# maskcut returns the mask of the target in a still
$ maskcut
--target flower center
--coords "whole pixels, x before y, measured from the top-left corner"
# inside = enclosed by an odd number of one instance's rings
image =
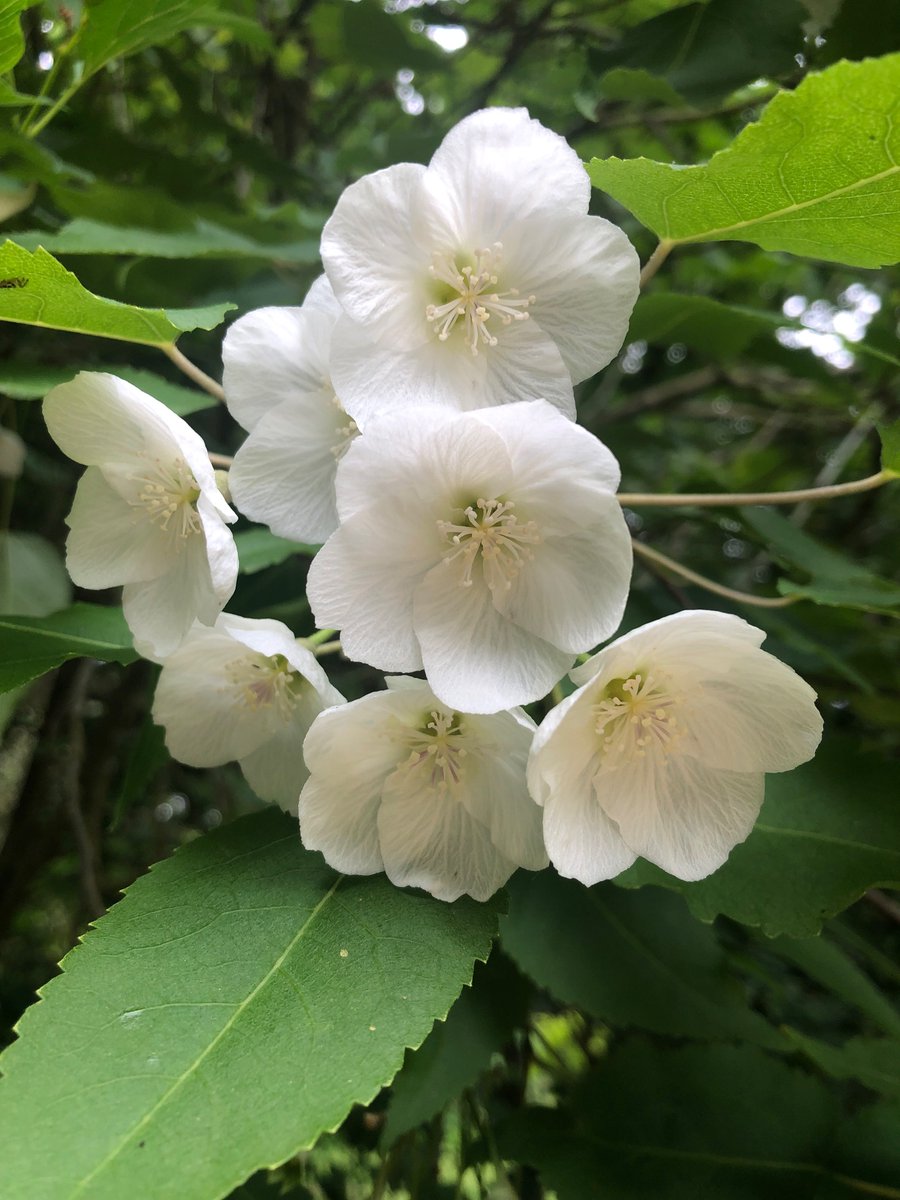
[[[603,753],[607,758],[618,760],[608,765],[624,765],[649,753],[666,755],[674,749],[684,732],[676,716],[676,711],[683,698],[672,690],[671,681],[663,672],[640,671],[625,679],[613,679],[604,689],[598,702],[593,707],[596,731],[600,735]]]
[[[142,508],[149,519],[180,541],[200,532],[201,524],[196,505],[201,492],[196,480],[184,460],[180,458],[163,462],[160,458],[151,461],[145,474],[133,476],[134,481],[141,486],[136,499],[130,502],[134,508]]]
[[[429,273],[440,286],[440,302],[427,305],[425,315],[441,341],[446,341],[459,323],[463,328],[465,341],[473,355],[478,355],[480,345],[495,346],[498,340],[488,327],[488,321],[494,319],[494,327],[528,319],[527,307],[535,302],[535,295],[521,297],[515,287],[497,291],[503,243],[497,242],[490,248],[477,249],[474,254],[474,264],[459,265],[458,257],[438,252],[433,255]]]
[[[336,439],[331,448],[331,452],[337,462],[344,456],[352,441],[359,435],[359,429],[357,424],[343,409],[336,395],[333,391],[329,400],[337,411],[337,417],[335,429]]]
[[[273,708],[284,721],[289,718],[299,695],[306,683],[303,677],[295,671],[282,655],[268,657],[256,652],[234,661],[226,670],[226,678],[239,691],[238,703],[252,712]]]
[[[403,733],[403,739],[410,748],[410,756],[402,766],[423,775],[427,784],[441,792],[457,787],[463,779],[464,761],[468,754],[467,743],[471,746],[473,739],[464,727],[461,715],[455,712],[449,713],[433,710],[421,728]]]
[[[472,572],[476,559],[480,556],[486,581],[491,590],[509,590],[523,565],[535,556],[530,547],[542,541],[539,529],[535,521],[520,522],[514,511],[514,502],[480,498],[462,511],[467,524],[441,520],[437,522],[439,532],[448,540],[452,549],[444,555],[443,562],[448,565],[461,556],[464,564],[462,584],[467,587],[472,586]]]

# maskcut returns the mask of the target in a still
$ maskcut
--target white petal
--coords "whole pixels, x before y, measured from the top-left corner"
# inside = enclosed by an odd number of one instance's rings
[[[503,240],[511,226],[538,212],[557,220],[569,214],[586,214],[590,196],[590,183],[582,163],[563,139],[530,117],[525,109],[490,108],[478,111],[453,126],[432,158],[425,179],[425,188],[448,215],[462,245],[472,249]]]
[[[333,448],[341,442],[338,426],[348,422],[334,405],[316,396],[313,404],[287,401],[262,417],[237,453],[229,473],[229,485],[235,503],[241,512],[253,520],[268,525],[277,535],[299,542],[321,544],[338,526],[335,498],[335,478],[338,462]]]
[[[430,331],[424,312],[430,300],[428,288],[431,251],[416,244],[414,233],[417,212],[421,209],[421,181],[426,168],[413,164],[398,164],[366,176],[345,189],[323,230],[321,242],[322,261],[337,298],[351,319],[366,326],[377,338],[392,338],[395,344],[409,349],[425,341]]]
[[[632,568],[631,542],[620,506],[613,497],[598,496],[595,502],[599,517],[607,517],[605,524],[597,520],[591,528],[566,536],[550,537],[534,548],[534,558],[524,565],[505,594],[495,598],[496,607],[519,626],[572,654],[586,651],[612,634],[620,623],[627,600]]]
[[[626,676],[631,673],[627,665],[631,662],[636,669],[645,660],[673,662],[688,661],[695,663],[699,674],[706,667],[714,668],[722,645],[717,639],[722,637],[743,642],[750,646],[760,646],[766,634],[736,615],[712,610],[685,610],[637,628],[617,639],[569,674],[575,684],[583,684],[604,672],[611,678],[624,670]]]
[[[474,730],[486,749],[480,753],[472,751],[464,763],[464,782],[458,793],[460,801],[471,815],[488,829],[492,843],[508,859],[519,866],[534,870],[544,868],[548,862],[541,829],[542,818],[541,811],[528,792],[525,775],[528,753],[534,733],[533,722],[520,720],[512,712],[502,712],[489,716],[465,716],[465,728]]]
[[[195,535],[188,538],[169,571],[153,580],[126,584],[123,593],[123,611],[141,655],[157,661],[164,659],[180,645],[195,619],[211,625],[225,601],[220,601],[214,590],[204,536]]]
[[[540,519],[542,528],[564,533],[590,522],[595,495],[615,493],[620,481],[620,467],[615,457],[602,442],[584,428],[562,418],[557,410],[542,400],[482,411],[478,415],[479,421],[497,432],[503,440],[516,482],[516,501],[529,509],[530,515]]]
[[[171,540],[158,525],[127,504],[109,484],[98,467],[88,467],[78,484],[72,508],[67,518],[70,531],[67,541],[66,565],[70,576],[78,586],[97,589],[153,578],[170,568]]]
[[[341,315],[342,309],[334,294],[331,284],[326,275],[322,274],[313,281],[303,301],[303,309],[307,311],[318,311],[329,315],[336,320]]]
[[[309,726],[292,722],[281,729],[272,737],[250,754],[243,756],[234,755],[240,760],[240,767],[251,789],[262,799],[276,804],[289,814],[296,817],[300,793],[309,776],[303,757],[303,741]]]
[[[606,813],[617,823],[623,838],[631,849],[676,877],[688,881],[705,878],[725,862],[732,848],[749,835],[758,815],[764,795],[764,774],[713,769],[686,755],[671,754],[661,761],[650,755],[623,768],[600,772],[595,779],[596,794]]]
[[[202,529],[202,538],[190,539],[205,542],[206,573],[199,572],[197,617],[203,624],[213,624],[224,606],[233,594],[236,585],[239,566],[238,554],[233,536],[208,495],[204,493],[198,498],[196,506]],[[207,576],[209,580],[208,589],[206,582]]]
[[[493,497],[504,494],[514,483],[503,440],[480,420],[481,414],[457,413],[427,405],[394,412],[366,425],[365,434],[353,442],[339,465],[336,486],[338,512],[342,522],[357,511],[370,509],[373,503],[390,497],[401,516],[408,515],[436,532],[436,521],[460,516],[461,508],[480,497]]]
[[[483,394],[479,407],[503,405],[523,400],[542,399],[571,420],[575,420],[575,402],[569,370],[555,342],[536,320],[525,320],[491,331],[497,335],[497,344],[480,352],[478,357],[485,360],[487,370],[484,377]]]
[[[550,215],[525,222],[516,230],[515,245],[504,246],[508,276],[522,295],[535,295],[535,301],[529,310],[534,320],[556,344],[575,384],[587,378],[608,364],[618,353],[624,341],[639,288],[639,260],[633,245],[619,228],[600,217],[584,216],[567,222]]]
[[[319,628],[339,628],[346,657],[389,671],[412,671],[421,669],[422,661],[412,622],[412,600],[415,587],[439,557],[442,549],[435,526],[425,526],[389,499],[353,515],[329,538],[310,566],[307,581],[307,596]]]
[[[489,713],[537,700],[546,694],[571,665],[573,656],[518,627],[495,610],[488,588],[475,570],[471,587],[462,586],[463,567],[459,560],[434,566],[414,593],[413,620],[428,681],[436,696],[454,709],[474,713]]]
[[[637,856],[624,841],[615,823],[605,813],[592,791],[589,771],[573,782],[573,790],[566,794],[551,794],[544,808],[543,834],[550,860],[560,875],[578,880],[587,886],[615,877],[632,865]]]
[[[506,882],[516,866],[494,846],[486,828],[468,814],[464,806],[446,792],[420,789],[418,776],[402,769],[387,779],[377,817],[378,836],[386,873],[395,885],[421,887],[438,899],[452,902],[465,893],[480,901],[485,901]]]
[[[252,430],[265,414],[282,404],[311,394],[325,401],[330,393],[329,352],[332,331],[336,317],[326,312],[298,307],[269,307],[250,312],[232,325],[226,335],[222,349],[224,366],[223,381],[227,405],[233,417],[246,429]]]
[[[686,694],[685,711],[697,757],[708,767],[753,772],[789,771],[814,755],[822,736],[823,721],[815,705],[816,693],[794,670],[763,650],[747,644],[718,638],[720,649],[717,667],[713,673],[697,676],[692,662],[684,674],[699,681]]]
[[[315,720],[304,742],[304,755],[311,777],[302,790],[299,806],[300,831],[303,844],[309,849],[320,850],[334,869],[356,874],[370,874],[384,869],[375,825],[384,781],[408,752],[402,742],[390,736],[391,720],[411,725],[419,706],[418,694],[373,693],[349,704],[328,710]]]

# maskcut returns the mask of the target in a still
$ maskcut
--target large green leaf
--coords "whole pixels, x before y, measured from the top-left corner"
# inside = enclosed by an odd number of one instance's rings
[[[464,900],[451,905],[393,887],[383,875],[361,878],[336,876],[318,854],[302,850],[294,821],[271,808],[188,845],[140,879],[63,962],[64,974],[42,989],[43,1000],[27,1012],[17,1029],[21,1038],[0,1057],[0,1126],[5,1131],[4,1194],[36,1200],[120,1200],[127,1195],[215,1200],[260,1167],[280,1163],[338,1124],[354,1103],[367,1103],[397,1070],[406,1047],[419,1044],[471,978],[474,961],[486,958],[496,929],[497,907]]]
[[[516,1028],[526,1022],[532,988],[506,956],[496,950],[486,965],[476,967],[472,987],[464,991],[443,1022],[437,1022],[425,1042],[416,1050],[408,1051],[402,1068],[394,1079],[383,1139],[388,1146],[404,1133],[431,1119],[466,1088],[472,1086],[489,1064],[493,1054],[501,1050]]]
[[[685,883],[642,861],[618,877],[616,882],[629,887],[653,882],[681,891],[693,913],[706,922],[721,913],[748,925],[761,926],[764,932],[802,938],[815,936],[825,918],[841,911],[873,886],[900,887],[900,810],[895,793],[896,765],[874,755],[861,754],[852,741],[831,735],[822,745],[813,761],[794,771],[766,777],[766,798],[759,821],[747,841],[735,847],[725,865],[703,881]]]
[[[39,231],[16,232],[16,242],[30,251],[40,246],[51,253],[65,255],[133,255],[171,259],[217,258],[257,259],[292,264],[312,265],[319,262],[319,240],[305,236],[272,242],[262,241],[198,217],[189,229],[166,231],[113,225],[86,218],[77,218],[55,232]]]
[[[615,1050],[575,1091],[571,1109],[523,1109],[500,1132],[500,1153],[538,1167],[544,1184],[565,1200],[595,1196],[602,1200],[776,1200],[845,1200],[852,1196],[900,1197],[896,1184],[900,1158],[896,1136],[897,1107],[877,1105],[862,1109],[849,1124],[822,1081],[753,1047],[701,1046],[673,1049],[633,1040]]]
[[[174,343],[182,332],[199,328],[212,329],[221,323],[225,313],[235,306],[228,303],[201,308],[176,310],[144,309],[96,296],[85,289],[75,276],[41,247],[32,253],[8,240],[0,249],[0,319],[9,321],[151,345],[162,346]]]
[[[613,68],[641,68],[663,79],[683,97],[697,103],[708,102],[760,77],[773,78],[796,70],[795,55],[803,46],[802,23],[808,14],[797,0],[756,0],[752,5],[743,0],[710,0],[706,4],[695,3],[666,12],[632,29],[609,49],[591,56],[590,65],[595,72],[605,72]]]
[[[318,547],[294,542],[277,536],[266,528],[260,526],[240,531],[234,537],[239,556],[240,570],[242,574],[253,574],[268,567],[281,563],[296,555],[311,557],[317,552]]]
[[[635,307],[629,327],[628,340],[644,340],[651,343],[681,342],[716,361],[729,361],[739,356],[761,337],[772,338],[778,325],[791,323],[774,319],[765,313],[757,314],[729,306],[707,297],[667,292],[651,292],[640,297]]]
[[[900,1042],[885,1038],[852,1038],[842,1045],[832,1045],[789,1028],[785,1034],[797,1048],[826,1073],[836,1079],[857,1079],[876,1092],[900,1098]]]
[[[796,595],[822,605],[850,608],[892,616],[900,616],[900,584],[881,577],[854,561],[820,543],[774,510],[763,508],[745,508],[740,510],[743,520],[762,538],[767,551],[793,571],[797,569],[810,576],[809,581],[802,583],[784,579],[778,581],[778,590],[785,595]]]
[[[900,172],[900,122],[895,121],[900,85],[900,54],[858,63],[842,62],[806,79],[794,92],[782,92],[768,105],[759,122],[744,129],[732,144],[701,166],[683,166],[646,160],[593,159],[588,168],[593,183],[612,195],[669,245],[720,240],[750,241],[762,247],[864,267],[876,267],[900,260],[900,223],[896,218],[897,177]]]
[[[131,662],[135,658],[131,635],[120,609],[79,603],[47,617],[15,616],[0,616],[0,693],[8,691],[53,669],[68,659],[85,656],[106,661]]]
[[[739,984],[726,974],[725,957],[712,930],[693,919],[681,901],[655,888],[629,894],[604,883],[589,889],[550,870],[536,874],[519,873],[511,882],[509,911],[501,925],[502,945],[531,977],[559,999],[573,1003],[613,1026],[642,1028],[673,1035],[751,1041],[777,1049],[783,1046],[782,1039],[762,1018],[750,1010]]]
[[[53,387],[70,380],[81,371],[103,371],[127,380],[164,404],[181,417],[218,405],[218,401],[207,392],[174,383],[150,371],[124,365],[100,363],[68,367],[46,367],[12,362],[0,365],[0,394],[22,400],[42,399]]]

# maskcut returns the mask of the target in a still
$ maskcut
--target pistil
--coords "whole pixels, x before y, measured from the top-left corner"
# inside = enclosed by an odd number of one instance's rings
[[[535,302],[536,296],[521,297],[515,287],[497,291],[503,243],[497,242],[492,247],[475,250],[474,265],[458,266],[457,259],[442,253],[435,253],[429,270],[433,279],[443,285],[448,297],[444,302],[426,306],[426,318],[432,325],[440,341],[447,341],[459,323],[462,327],[465,341],[473,355],[478,355],[480,346],[497,346],[498,338],[488,327],[488,322],[494,319],[494,327],[528,319],[528,307]]]

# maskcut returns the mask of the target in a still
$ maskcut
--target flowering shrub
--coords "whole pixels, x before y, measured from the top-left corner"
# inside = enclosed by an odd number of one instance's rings
[[[0,670],[10,730],[0,752],[0,951],[9,887],[45,886],[40,845],[58,841],[84,908],[60,935],[55,901],[11,927],[14,962],[31,938],[68,948],[85,919],[95,921],[0,1057],[5,1195],[55,1200],[246,1195],[621,1197],[750,1196],[762,1178],[780,1193],[900,1196],[887,1130],[896,1116],[896,981],[871,923],[897,921],[900,821],[894,791],[897,586],[888,505],[900,464],[889,371],[898,365],[888,285],[854,276],[900,258],[890,204],[900,150],[894,116],[900,53],[871,57],[867,23],[845,3],[827,18],[786,1],[520,6],[395,3],[204,5],[87,0],[77,14],[22,2],[0,7],[0,112],[8,112],[0,208],[11,238],[0,250],[0,319],[21,337],[0,369]],[[425,91],[455,27],[473,42],[464,96]],[[106,869],[98,847],[149,839],[157,867]],[[252,105],[223,67],[257,57],[267,90]],[[69,334],[107,338],[120,351],[71,352]],[[134,55],[153,83],[105,69]],[[0,1011],[20,1011],[25,987],[6,991],[0,974]],[[580,65],[562,86],[551,44]],[[198,52],[188,70],[170,48],[178,37]],[[78,137],[96,100],[106,123]],[[492,38],[510,36],[491,76]],[[219,80],[201,103],[187,83]]]

